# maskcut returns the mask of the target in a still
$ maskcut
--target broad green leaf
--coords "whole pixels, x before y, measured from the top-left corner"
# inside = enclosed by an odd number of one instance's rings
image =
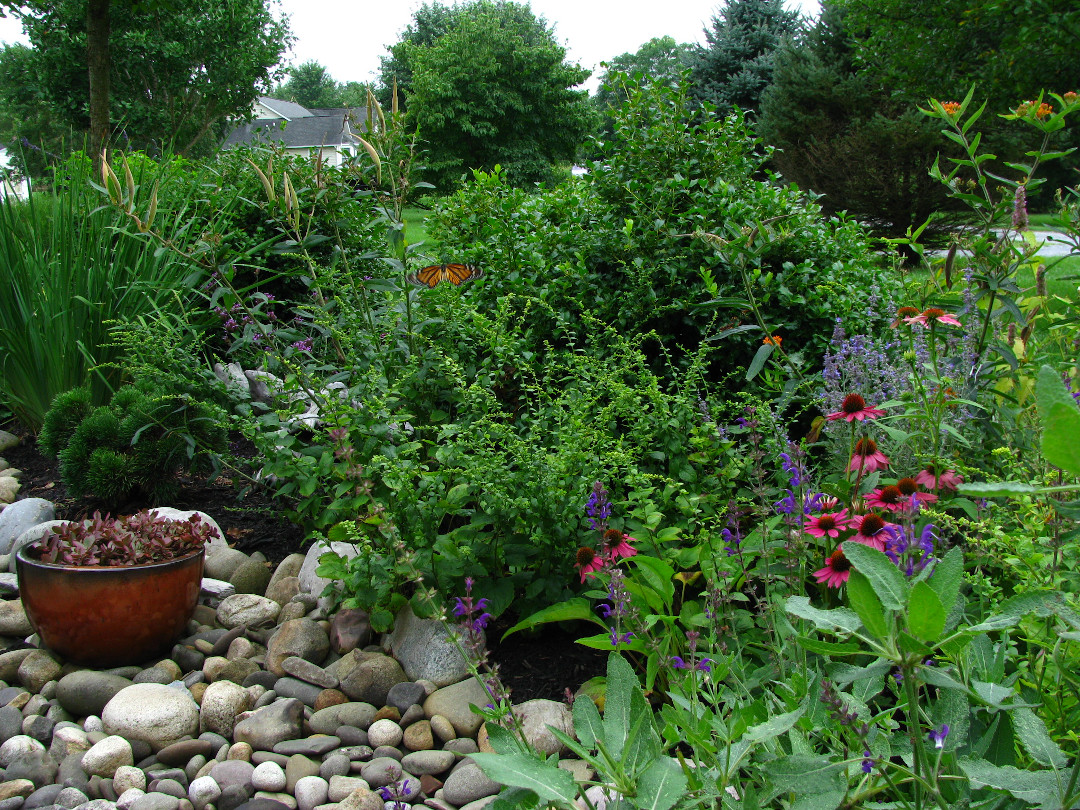
[[[1047,461],[1074,475],[1080,475],[1080,410],[1058,374],[1049,366],[1043,365],[1040,370],[1036,384],[1036,397],[1043,430],[1042,443],[1042,452]]]
[[[821,756],[792,755],[773,760],[762,765],[775,787],[781,791],[791,791],[799,795],[821,793],[842,787],[839,783],[843,764],[833,762],[827,757]]]
[[[971,781],[974,788],[988,787],[997,790],[1005,791],[1017,798],[1032,804],[1042,804],[1052,797],[1057,795],[1057,775],[1051,770],[1027,771],[1010,766],[996,766],[984,760],[978,760],[964,757],[959,760],[959,765]]]
[[[972,687],[977,696],[988,704],[998,708],[1002,707],[1004,701],[1013,696],[1014,692],[1011,688],[1003,686],[1000,684],[983,681],[973,680]]]
[[[968,690],[966,686],[941,669],[934,667],[928,667],[924,666],[918,670],[920,679],[926,683],[934,686],[948,690],[956,690],[966,694]]]
[[[607,688],[603,724],[605,744],[610,755],[619,758],[623,756],[629,737],[630,730],[644,713],[652,717],[632,667],[615,652],[608,657],[607,674]]]
[[[963,575],[963,553],[959,547],[953,547],[935,566],[929,584],[936,594],[944,611],[948,614],[956,603]]]
[[[1062,769],[1068,766],[1068,759],[1064,753],[1048,734],[1044,721],[1028,708],[1022,707],[1012,710],[1012,717],[1014,732],[1029,755],[1040,764],[1058,769]]]
[[[804,705],[794,711],[774,716],[765,722],[748,728],[742,739],[755,743],[759,743],[776,737],[788,731],[806,711],[806,706]]]
[[[1019,482],[978,482],[974,483],[965,483],[958,485],[957,491],[962,494],[986,498],[995,497],[1028,495],[1036,493],[1038,489],[1031,484]]]
[[[1048,591],[1021,594],[1008,599],[999,606],[998,612],[984,621],[969,628],[971,633],[980,633],[1015,626],[1024,615],[1033,614],[1042,618],[1052,615],[1056,615],[1075,629],[1080,629],[1080,616],[1068,606],[1062,594],[1056,591]]]
[[[642,770],[662,752],[662,742],[654,726],[652,713],[645,703],[645,708],[641,710],[632,710],[633,725],[629,731],[624,749],[621,753],[620,759],[622,766],[628,774],[634,774]],[[644,705],[643,695],[641,699]]]
[[[530,789],[516,788],[505,788],[488,807],[491,810],[533,810],[539,806],[540,802],[539,797]]]
[[[532,614],[516,624],[505,632],[502,637],[503,641],[510,635],[520,630],[529,629],[545,623],[572,620],[585,620],[606,628],[606,624],[596,615],[589,600],[579,597],[552,605]]]
[[[790,596],[785,603],[785,610],[789,613],[812,622],[818,629],[832,631],[842,631],[846,633],[856,633],[863,624],[857,614],[849,609],[841,608],[826,610],[819,609],[811,605],[808,597],[802,596]]]
[[[494,752],[500,754],[506,754],[517,753],[521,750],[518,742],[511,731],[495,723],[486,724],[490,746]]]
[[[850,571],[847,587],[848,604],[858,614],[864,626],[870,634],[879,639],[883,639],[887,637],[890,625],[881,602],[867,577],[859,571]]]
[[[647,584],[663,597],[666,606],[670,606],[674,595],[674,569],[666,562],[657,558],[641,555],[637,555],[630,560],[639,571]]]
[[[771,355],[775,347],[770,343],[766,343],[759,347],[746,372],[745,379],[748,382],[754,379],[764,366],[765,363]]]
[[[545,802],[559,802],[565,805],[572,805],[578,794],[577,785],[571,773],[554,765],[550,765],[531,756],[523,754],[472,754],[471,757],[489,778],[502,784],[532,790]]]
[[[896,565],[881,551],[859,543],[848,541],[842,544],[844,554],[854,567],[866,576],[884,607],[891,610],[901,610],[906,602],[908,586]]]
[[[932,587],[924,581],[919,581],[913,587],[909,598],[908,611],[908,629],[914,636],[929,642],[936,641],[940,636],[944,628],[946,613],[938,596]]]
[[[844,663],[834,664],[829,671],[829,675],[833,682],[841,686],[863,679],[874,678],[890,671],[893,667],[892,663],[884,659],[878,659],[877,661],[864,667],[860,667]]]
[[[642,810],[669,810],[685,793],[688,780],[677,760],[666,757],[656,758],[638,777],[637,784],[636,806]]]
[[[813,637],[803,636],[796,636],[797,643],[805,649],[814,653],[830,656],[845,656],[857,654],[865,651],[861,645],[853,642],[840,643],[827,641]]]
[[[595,749],[597,740],[603,740],[603,727],[599,712],[593,700],[586,696],[582,696],[574,701],[572,710],[575,732],[578,739],[587,749]]]

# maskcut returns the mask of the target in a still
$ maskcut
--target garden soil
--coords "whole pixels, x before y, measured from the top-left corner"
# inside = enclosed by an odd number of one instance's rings
[[[492,660],[499,665],[499,672],[515,703],[536,698],[563,700],[568,689],[572,692],[588,679],[605,673],[607,654],[574,643],[578,635],[556,628],[549,628],[538,634],[517,633],[501,644],[497,640],[512,622],[499,620],[488,629]],[[182,478],[179,495],[165,504],[182,510],[197,509],[211,515],[220,526],[230,545],[248,554],[260,551],[274,566],[291,553],[305,551],[304,531],[284,517],[281,504],[263,489],[252,489],[239,499],[237,481],[226,474],[211,482],[202,479]],[[70,496],[60,479],[58,461],[41,454],[33,437],[17,424],[5,424],[0,428],[23,438],[19,445],[4,452],[4,457],[12,467],[23,471],[18,498],[38,497],[55,503],[57,519],[74,520],[91,516],[95,510],[106,511],[99,503]],[[122,514],[133,513],[150,504],[134,501],[117,510]],[[234,445],[233,451],[245,456],[243,445]],[[581,635],[592,634],[593,629],[583,629]]]

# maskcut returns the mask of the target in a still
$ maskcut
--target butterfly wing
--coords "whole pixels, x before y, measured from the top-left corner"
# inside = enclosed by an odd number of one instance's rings
[[[434,288],[440,281],[447,281],[455,285],[459,285],[465,281],[481,277],[483,273],[481,269],[473,265],[464,263],[429,265],[407,276],[408,281],[414,285]]]

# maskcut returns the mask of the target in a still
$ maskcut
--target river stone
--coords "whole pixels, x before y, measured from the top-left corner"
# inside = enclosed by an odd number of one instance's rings
[[[239,594],[255,594],[262,595],[266,592],[271,576],[271,572],[264,563],[254,559],[247,559],[239,565],[228,579]]]
[[[566,748],[551,732],[548,727],[554,727],[570,737],[574,737],[573,719],[571,708],[562,702],[543,699],[535,699],[524,702],[513,707],[512,711],[519,723],[526,741],[539,753],[545,756],[562,753]]]
[[[35,648],[24,648],[0,653],[0,680],[8,682],[14,681],[17,677],[18,668],[24,658],[32,652]]]
[[[294,596],[298,594],[300,589],[299,578],[294,576],[290,576],[271,581],[265,590],[264,595],[268,598],[283,606],[290,602]]]
[[[182,740],[166,747],[157,752],[157,760],[164,765],[172,767],[184,767],[193,757],[201,755],[205,757],[211,756],[214,751],[213,744],[208,740],[200,739]]]
[[[453,752],[442,750],[420,750],[406,754],[401,763],[403,768],[409,773],[419,776],[440,774],[450,769],[458,759]]]
[[[58,683],[56,698],[64,709],[77,717],[100,716],[106,705],[119,691],[132,684],[130,679],[106,672],[91,670],[79,670],[63,676]]]
[[[328,785],[327,781],[317,776],[306,776],[298,780],[294,788],[294,793],[298,806],[298,810],[313,810],[317,807],[327,802],[328,794]]]
[[[212,731],[227,737],[232,736],[236,716],[247,708],[247,694],[243,687],[231,680],[218,680],[206,686],[201,700],[199,714],[200,720],[199,727],[201,732]]]
[[[393,805],[393,802],[386,803],[378,793],[369,789],[362,788],[358,788],[338,803],[338,810],[384,810],[387,804]]]
[[[365,730],[370,726],[377,711],[373,705],[362,702],[352,702],[335,705],[314,712],[309,721],[310,728],[314,733],[329,734],[334,734],[339,726],[350,726]]]
[[[305,555],[298,553],[294,553],[287,556],[276,568],[271,578],[271,586],[282,579],[291,578],[297,578],[303,565],[305,559]]]
[[[434,741],[432,732],[430,722],[426,720],[421,720],[407,726],[404,731],[403,742],[404,748],[410,751],[422,751],[434,748]]]
[[[252,787],[251,778],[255,768],[251,763],[243,760],[227,760],[213,765],[209,774],[224,791],[230,786],[240,786],[246,788]]]
[[[389,691],[387,697],[387,705],[396,707],[403,714],[413,705],[421,702],[426,696],[423,685],[413,682],[404,682],[394,685]]]
[[[383,650],[399,661],[409,680],[427,679],[441,687],[456,683],[469,675],[468,664],[446,623],[437,619],[421,619],[415,616],[410,605],[406,605],[396,616],[393,631],[385,636],[382,644]]]
[[[92,746],[84,730],[75,726],[64,725],[54,729],[49,749],[50,756],[59,763],[69,755],[75,753],[83,754]]]
[[[482,708],[491,702],[491,698],[476,678],[470,678],[458,683],[438,689],[427,698],[423,705],[425,715],[430,718],[435,715],[440,715],[449,721],[459,737],[473,737],[482,722],[482,718],[469,709],[470,703]]]
[[[304,711],[304,704],[296,699],[284,699],[258,710],[236,724],[234,731],[234,740],[248,742],[257,750],[272,750],[277,743],[301,736]]]
[[[31,780],[25,779],[16,779],[0,783],[0,803],[16,797],[26,799],[36,792],[35,785]],[[18,806],[25,806],[25,802],[19,802]]]
[[[395,747],[402,741],[403,733],[401,727],[395,722],[389,719],[381,719],[373,722],[367,731],[370,745],[374,748],[385,746]]]
[[[287,758],[285,769],[287,782],[286,791],[293,791],[296,785],[302,778],[319,775],[320,763],[302,754],[295,754]]]
[[[217,620],[223,627],[232,628],[242,625],[254,627],[272,623],[276,620],[281,608],[277,603],[264,597],[252,594],[235,594],[223,599],[217,610]]]
[[[290,677],[284,677],[278,679],[275,685],[275,690],[280,696],[299,699],[308,706],[313,708],[322,690],[315,685]]]
[[[287,622],[302,618],[308,613],[308,609],[304,604],[297,602],[295,598],[283,606],[279,615],[279,623],[283,624]]]
[[[34,632],[22,602],[20,599],[0,600],[0,635],[20,638],[24,638]]]
[[[326,631],[316,622],[307,618],[299,618],[282,623],[268,644],[265,666],[268,671],[280,677],[287,675],[281,663],[290,656],[295,656],[315,664],[321,664],[329,651],[330,647]]]
[[[217,546],[212,549],[208,548],[204,563],[204,576],[219,581],[229,582],[233,574],[241,565],[249,560],[248,555],[241,551],[227,546],[223,547]]]
[[[188,790],[188,797],[195,810],[202,810],[209,804],[216,802],[221,795],[221,788],[213,778],[208,775],[191,780]]]
[[[321,756],[339,747],[341,743],[340,739],[335,736],[318,735],[301,739],[285,740],[275,745],[273,751],[277,753],[289,756],[300,754],[306,756]]]
[[[284,672],[297,678],[325,689],[335,689],[338,685],[338,679],[320,667],[303,658],[296,656],[289,656],[280,661],[280,665]]]
[[[251,776],[251,781],[254,788],[261,791],[279,792],[286,789],[286,776],[282,767],[275,762],[267,761],[256,766]]]
[[[133,810],[135,803],[141,796],[145,795],[145,791],[135,788],[130,788],[120,795],[115,803],[117,810]]]
[[[27,756],[34,752],[45,752],[45,748],[42,743],[26,735],[19,734],[12,737],[0,745],[0,767],[7,769],[19,759]]]
[[[442,790],[446,801],[459,807],[482,798],[497,794],[501,788],[500,784],[487,777],[475,763],[470,760],[451,773],[445,781]]]
[[[181,801],[176,797],[161,793],[150,792],[145,794],[137,799],[132,805],[132,810],[178,810]]]
[[[331,802],[339,802],[343,800],[357,789],[370,789],[371,787],[365,779],[361,777],[338,776],[330,778],[327,798]],[[396,772],[400,775],[401,770],[399,766]]]
[[[331,618],[330,637],[331,649],[340,655],[364,647],[370,642],[371,634],[369,615],[365,610],[358,609],[341,609]]]
[[[187,690],[158,684],[134,684],[119,691],[106,705],[101,715],[106,733],[120,735],[130,740],[144,740],[156,751],[184,737],[197,733],[199,726],[199,708]]]
[[[129,742],[121,736],[111,735],[96,743],[83,755],[81,763],[83,769],[88,775],[112,778],[117,769],[123,766],[134,766],[134,760],[132,748]]]
[[[341,677],[340,689],[353,700],[365,702],[378,706],[385,706],[387,694],[394,685],[409,680],[399,663],[393,658],[383,655],[372,655],[367,657]]]
[[[147,778],[145,772],[138,768],[133,766],[121,765],[115,771],[113,777],[113,787],[117,794],[121,795],[127,790],[134,787],[145,792],[147,785]]]
[[[19,480],[8,476],[0,476],[0,504],[10,504],[14,501],[21,486]],[[11,559],[11,565],[14,566],[14,559]]]
[[[457,734],[452,724],[446,718],[437,714],[430,717],[430,726],[433,733],[443,744],[456,738]]]
[[[225,680],[240,684],[246,683],[253,674],[260,671],[259,663],[247,657],[233,660],[225,659],[225,663],[217,669],[214,680]]]
[[[55,514],[55,507],[50,501],[39,498],[25,498],[12,504],[0,513],[0,554],[8,554],[14,552],[13,546],[16,539],[26,530],[45,522],[54,520]]]
[[[334,776],[344,776],[350,773],[352,764],[350,758],[339,749],[323,759],[320,765],[319,772],[319,776],[327,780]]]
[[[45,684],[60,677],[62,665],[51,653],[45,650],[35,650],[23,660],[19,667],[18,676],[21,683],[33,693],[39,692]]]

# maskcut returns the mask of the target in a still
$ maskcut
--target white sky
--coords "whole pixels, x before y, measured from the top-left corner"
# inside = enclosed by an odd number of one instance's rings
[[[531,0],[531,9],[553,26],[556,39],[567,48],[569,59],[595,72],[587,87],[593,88],[600,62],[637,49],[651,38],[669,35],[679,42],[704,42],[703,30],[720,4],[712,0],[540,0]],[[312,59],[327,67],[329,74],[338,82],[374,80],[387,45],[395,43],[422,2],[417,0],[280,0],[279,12],[291,17],[291,29],[297,40],[285,60],[295,65]],[[0,43],[26,42],[18,22],[8,17],[0,20]],[[786,0],[787,8],[797,8],[805,15],[817,15],[819,8],[818,0]]]

